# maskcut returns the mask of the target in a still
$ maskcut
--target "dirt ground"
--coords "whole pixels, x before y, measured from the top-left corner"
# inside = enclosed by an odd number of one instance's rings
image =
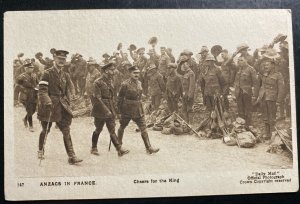
[[[153,155],[146,155],[145,148],[140,133],[135,132],[136,125],[131,122],[125,131],[123,142],[124,147],[130,150],[130,153],[122,157],[118,157],[114,147],[108,153],[109,137],[106,128],[100,136],[98,143],[98,149],[100,152],[100,156],[95,156],[90,154],[91,142],[91,135],[94,129],[93,118],[89,117],[79,118],[74,118],[71,127],[71,133],[76,155],[84,160],[80,165],[69,165],[67,162],[67,155],[64,148],[62,135],[59,130],[53,126],[48,136],[45,149],[45,159],[40,167],[37,157],[38,140],[41,127],[35,115],[34,116],[34,126],[35,132],[31,132],[23,126],[22,118],[25,114],[24,107],[17,107],[14,112],[15,146],[15,170],[17,175],[21,177],[62,176],[86,176],[123,175],[144,174],[185,173],[214,171],[233,170],[231,171],[283,168],[292,168],[292,160],[285,156],[276,154],[271,154],[266,152],[268,145],[259,143],[253,148],[248,149],[229,146],[224,145],[220,139],[212,140],[202,140],[192,135],[184,135],[180,136],[170,135],[164,135],[156,131],[149,130],[150,139],[152,146],[161,148],[159,152]],[[119,125],[117,120],[117,129]]]

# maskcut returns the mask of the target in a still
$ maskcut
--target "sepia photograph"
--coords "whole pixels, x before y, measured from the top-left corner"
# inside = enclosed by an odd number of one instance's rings
[[[5,200],[93,199],[190,196],[261,193],[294,192],[299,190],[295,90],[295,84],[291,9],[261,9],[253,10],[223,9],[219,10],[205,9],[99,9],[95,10],[12,11],[4,13],[4,99],[5,185]]]

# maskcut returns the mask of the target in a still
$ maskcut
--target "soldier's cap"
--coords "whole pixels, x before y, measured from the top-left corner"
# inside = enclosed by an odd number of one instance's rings
[[[270,48],[266,50],[266,51],[262,56],[266,59],[274,60],[278,58],[279,57],[281,56],[276,52],[276,50],[272,48]]]
[[[238,53],[243,50],[247,49],[250,47],[245,43],[243,43],[237,46],[237,53]]]
[[[132,66],[128,68],[128,71],[131,72],[140,72],[139,68],[135,66]]]
[[[161,50],[166,50],[166,47],[160,47]]]
[[[128,49],[128,50],[132,50],[133,51],[137,49],[137,47],[133,44],[131,44]]]
[[[185,55],[189,56],[193,55],[193,52],[190,51],[186,49],[182,52],[181,53],[180,55]]]
[[[32,63],[31,59],[28,58],[24,60],[23,66],[26,68],[34,68],[34,67]]]
[[[177,68],[177,64],[175,63],[169,63],[167,67],[168,68],[172,68],[176,69]]]
[[[113,64],[114,66],[114,63],[110,62],[101,67],[102,70],[104,71],[110,68],[114,68]]]
[[[148,42],[148,44],[156,44],[158,39],[156,38],[158,37],[151,37]]]
[[[68,57],[66,56],[70,53],[68,51],[62,50],[56,50],[54,53],[55,57],[62,58],[64,59]]]
[[[287,37],[288,36],[280,33],[274,38],[275,43],[276,42],[279,42],[284,41]]]
[[[201,54],[204,52],[209,52],[209,50],[207,46],[202,46],[201,51],[198,53]]]
[[[20,58],[24,56],[24,53],[20,53],[16,56]]]
[[[50,51],[51,54],[53,55],[55,53],[56,49],[55,48],[51,48]]]
[[[111,56],[109,55],[106,53],[105,53],[101,56],[104,58],[109,58]]]
[[[205,61],[216,61],[214,55],[213,57],[210,53],[206,58]]]
[[[143,48],[139,48],[137,51],[138,54],[140,54],[145,52],[145,48],[141,47]]]

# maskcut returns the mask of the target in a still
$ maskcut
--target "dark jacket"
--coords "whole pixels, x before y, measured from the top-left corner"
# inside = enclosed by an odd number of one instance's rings
[[[91,114],[93,117],[106,119],[107,118],[114,118],[116,115],[116,109],[114,103],[114,89],[112,79],[109,79],[106,74],[104,74],[94,82],[94,96],[92,112]]]
[[[284,87],[284,81],[283,76],[278,72],[274,71],[268,74],[266,73],[264,74],[259,76],[259,84],[261,84],[259,91],[259,99],[257,100],[263,100],[270,101],[279,102],[279,103],[283,101],[285,92]]]
[[[148,80],[149,89],[149,92],[150,96],[162,95],[165,91],[165,83],[163,79],[163,76],[157,71],[153,73],[148,73],[149,82]]]
[[[241,91],[241,90],[251,96],[253,95],[256,98],[258,95],[258,89],[259,89],[257,76],[256,72],[254,68],[248,65],[249,66],[244,67],[240,67],[237,73],[236,74],[234,83],[235,93],[236,98],[238,97]],[[252,93],[252,87],[254,87],[254,93]]]
[[[17,84],[21,86],[21,88],[20,101],[23,103],[37,103],[37,90],[38,80],[37,75],[33,73],[30,75],[26,72],[22,74],[17,78]]]
[[[76,60],[74,59],[70,62],[74,65],[70,68],[72,69],[71,72],[72,77],[86,77],[87,75],[87,63],[84,59],[80,59]]]
[[[142,86],[140,81],[136,81],[130,78],[122,83],[119,94],[118,95],[118,100],[117,105],[118,103],[118,109],[122,117],[137,118],[139,118],[144,116],[144,112],[141,100],[142,96]]]
[[[181,80],[179,76],[175,73],[169,76],[168,75],[166,86],[166,92],[169,97],[174,97],[178,98],[183,96],[183,90]]]
[[[225,81],[221,73],[221,70],[218,68],[214,66],[213,66],[206,69],[202,70],[201,77],[200,76],[201,84],[201,89],[205,91],[203,91],[204,95],[211,96],[215,95],[216,93],[221,94],[223,94],[223,88],[225,84]]]
[[[69,74],[61,70],[59,74],[57,70],[54,65],[53,67],[45,71],[41,78],[39,84],[38,99],[39,97],[38,108],[38,119],[42,121],[48,121],[49,115],[51,110],[52,114],[49,122],[58,122],[62,119],[63,109],[72,116],[72,112],[70,106],[70,96],[74,94],[74,87],[69,75]],[[51,104],[52,102],[52,107],[50,111],[45,108],[47,104]]]
[[[86,91],[88,95],[93,95],[94,93],[94,83],[96,80],[97,79],[100,77],[100,73],[97,69],[93,69],[95,70],[91,73],[89,72],[87,77],[86,84]]]
[[[190,69],[189,71],[182,75],[181,74],[181,79],[183,90],[183,97],[190,98],[190,99],[194,98],[195,88],[195,76],[194,72]]]

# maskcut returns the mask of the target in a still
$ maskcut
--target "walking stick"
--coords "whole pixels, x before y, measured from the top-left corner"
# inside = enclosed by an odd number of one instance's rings
[[[110,139],[108,151],[110,151],[112,140]]]
[[[50,124],[50,120],[52,115],[52,111],[51,109],[47,123],[46,132],[45,137],[43,142],[42,155],[43,157],[44,155],[44,150],[47,137],[49,131],[48,131]],[[42,156],[40,159],[39,166],[41,166]]]

